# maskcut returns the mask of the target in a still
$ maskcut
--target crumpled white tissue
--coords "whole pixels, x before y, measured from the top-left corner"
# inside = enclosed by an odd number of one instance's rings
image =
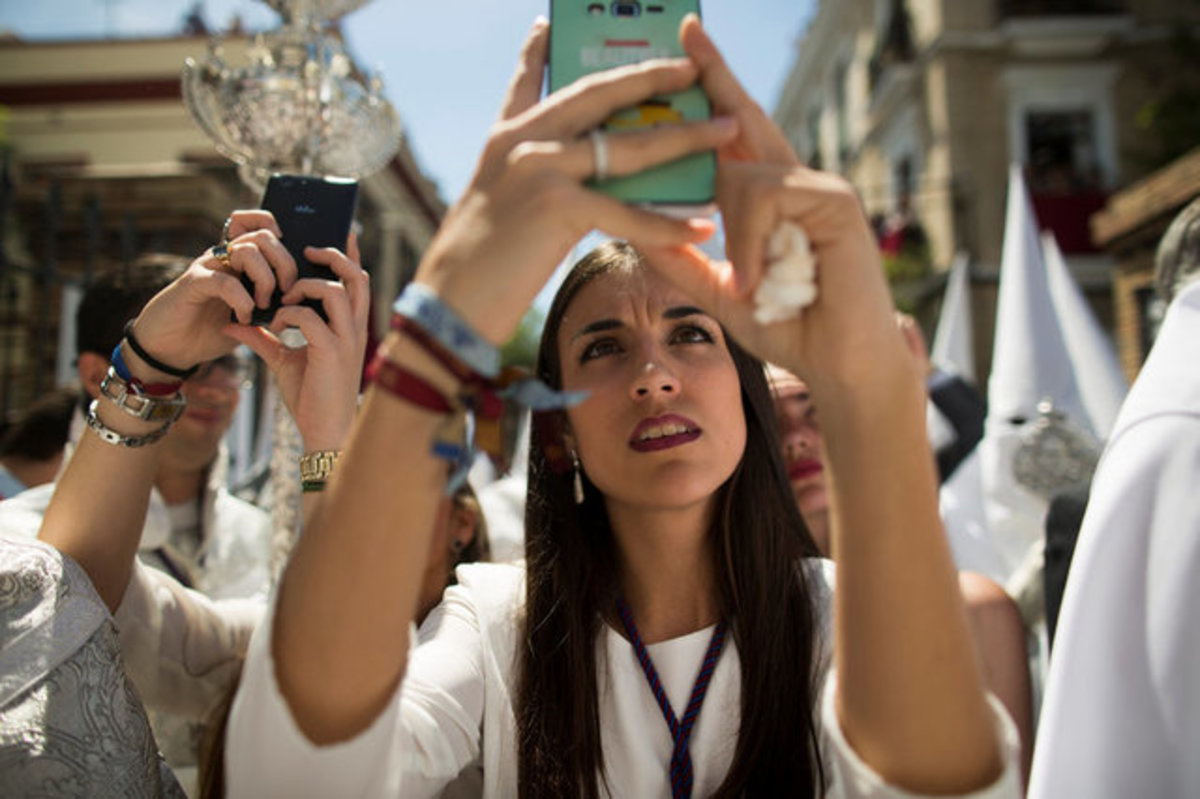
[[[817,297],[816,274],[816,262],[806,233],[796,224],[785,220],[778,225],[767,241],[766,259],[767,263],[764,276],[755,293],[755,319],[762,325],[797,317],[802,309],[813,303]]]

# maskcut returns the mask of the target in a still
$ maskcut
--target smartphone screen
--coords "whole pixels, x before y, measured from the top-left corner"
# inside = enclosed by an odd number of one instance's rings
[[[328,267],[310,262],[304,256],[305,246],[330,247],[345,251],[355,210],[358,184],[353,179],[298,175],[275,174],[269,178],[261,206],[272,213],[282,232],[281,242],[297,262],[298,278],[317,277],[328,280],[333,274]],[[280,305],[281,293],[277,288],[272,296],[270,305],[267,309],[255,308],[250,324],[269,325]],[[299,303],[317,311],[323,319],[327,318],[319,301],[307,299]],[[253,296],[253,285],[244,274],[241,280]]]
[[[591,2],[584,0],[550,0],[549,92],[554,92],[590,73],[654,58],[684,56],[678,35],[680,23],[689,12],[699,14],[699,0],[660,0],[653,2],[630,0]],[[630,176],[615,177],[592,184],[598,189],[628,203],[668,206],[704,206],[714,201],[715,153],[696,153]],[[681,92],[649,99],[637,106],[618,111],[601,126],[607,132],[613,134],[657,125],[709,119],[712,111],[707,97],[698,85]]]

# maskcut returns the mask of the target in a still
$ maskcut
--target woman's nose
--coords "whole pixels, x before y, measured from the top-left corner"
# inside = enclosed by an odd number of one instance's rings
[[[810,448],[809,442],[805,437],[798,435],[791,435],[786,438],[784,447],[786,460],[795,460],[808,455]]]
[[[656,359],[651,359],[644,364],[635,377],[631,389],[631,396],[635,401],[650,398],[661,395],[670,395],[678,393],[680,389],[679,381],[672,372],[666,368]]]
[[[814,457],[815,447],[815,436],[811,428],[803,423],[797,424],[785,424],[783,432],[784,454],[787,459],[794,460],[804,457]]]

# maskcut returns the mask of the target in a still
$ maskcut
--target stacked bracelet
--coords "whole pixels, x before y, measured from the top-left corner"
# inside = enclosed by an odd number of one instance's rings
[[[142,421],[162,422],[167,428],[181,415],[185,406],[185,400],[178,392],[178,387],[174,394],[169,396],[153,395],[144,392],[144,386],[136,381],[123,379],[114,365],[110,367],[100,386],[100,395],[112,401],[127,414]]]
[[[97,415],[98,400],[93,400],[90,404],[85,417],[88,427],[107,443],[130,448],[137,448],[157,442],[166,434],[170,427],[170,422],[142,436],[127,436],[107,426]]]
[[[448,398],[420,377],[381,356],[377,357],[368,370],[368,379],[395,396],[419,407],[449,416],[439,429],[432,448],[433,455],[451,462],[451,474],[446,491],[451,494],[463,482],[473,462],[477,443],[496,460],[501,460],[503,435],[500,426],[505,400],[514,401],[535,411],[559,409],[583,400],[584,392],[557,392],[515,367],[501,371],[499,352],[430,289],[420,284],[410,283],[396,301],[391,327],[419,346],[460,382],[459,392]]]
[[[185,401],[180,392],[182,381],[148,384],[132,376],[123,356],[122,344],[118,343],[112,354],[110,367],[100,384],[99,393],[126,414],[141,421],[160,422],[161,427],[143,436],[127,436],[113,429],[100,420],[97,414],[99,399],[93,400],[88,409],[86,419],[88,427],[107,443],[127,447],[141,447],[155,442],[162,438],[184,410]],[[151,363],[154,368],[161,366]]]
[[[124,340],[116,345],[111,356],[111,367],[119,378],[137,389],[137,393],[153,397],[164,397],[173,395],[178,393],[182,385],[182,380],[160,383],[145,383],[132,375],[124,359],[123,348]]]
[[[182,369],[165,364],[152,356],[144,349],[135,337],[133,333],[134,320],[129,320],[124,329],[124,340],[129,344],[131,349],[148,365],[158,371],[176,378],[182,381],[191,377],[199,368],[198,364],[186,369]]]

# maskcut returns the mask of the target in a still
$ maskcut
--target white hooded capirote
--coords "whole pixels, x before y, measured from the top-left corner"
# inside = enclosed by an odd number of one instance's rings
[[[1129,386],[1119,362],[1111,339],[1103,330],[1072,275],[1053,234],[1047,232],[1042,234],[1042,248],[1051,298],[1066,347],[1078,392],[1085,412],[1080,424],[1087,427],[1101,441],[1107,438]]]
[[[1092,799],[1115,799],[1133,796],[1200,797],[1200,757],[1195,756],[1200,734],[1200,515],[1200,369],[1195,358],[1200,337],[1200,284],[1198,280],[1182,291],[1171,304],[1155,344],[1120,411],[1093,480],[1091,494],[1065,590],[1048,677],[1029,794],[1034,799],[1080,796]]]

